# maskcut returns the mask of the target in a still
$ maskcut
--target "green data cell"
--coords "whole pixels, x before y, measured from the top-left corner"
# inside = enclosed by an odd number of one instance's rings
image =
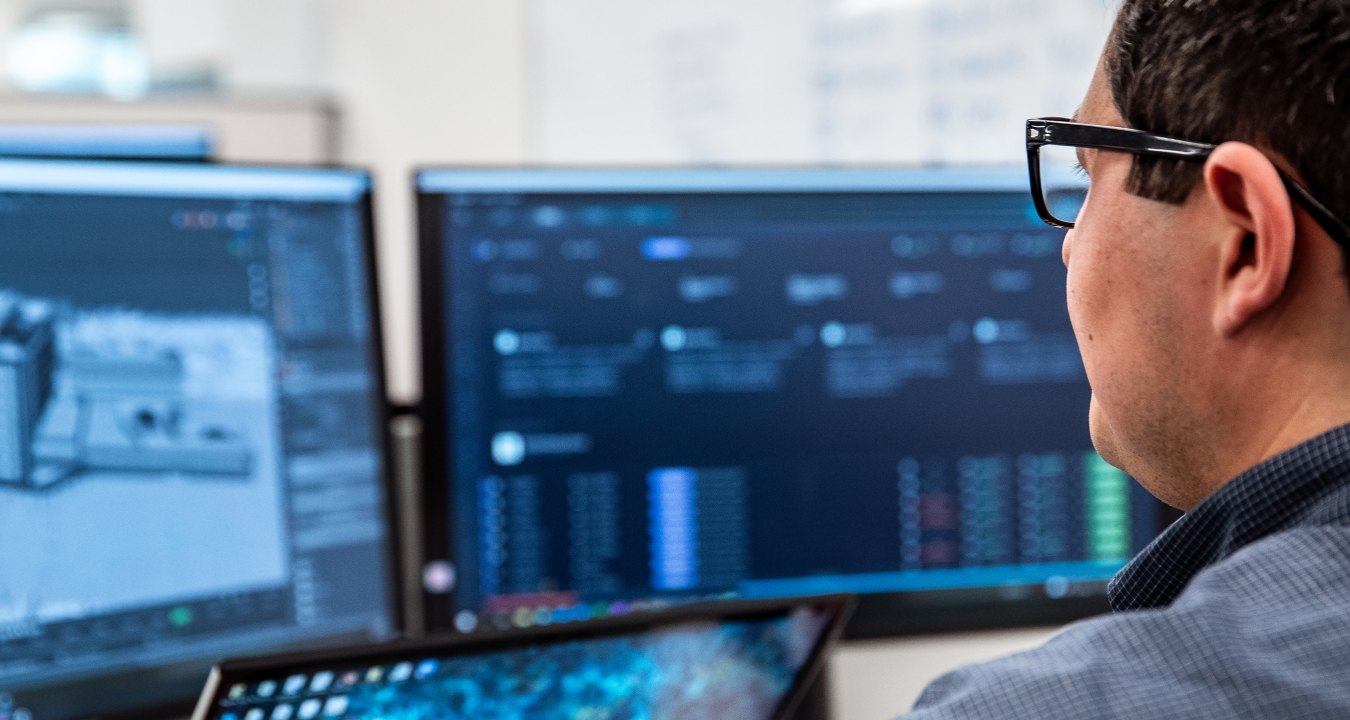
[[[1130,557],[1131,552],[1130,491],[1132,480],[1127,474],[1109,464],[1094,451],[1084,454],[1084,468],[1087,544],[1088,553],[1091,559],[1102,561],[1117,560]]]

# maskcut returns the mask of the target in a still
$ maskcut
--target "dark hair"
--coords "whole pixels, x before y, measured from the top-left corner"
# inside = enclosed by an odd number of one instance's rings
[[[1113,98],[1123,118],[1134,128],[1212,144],[1235,140],[1251,143],[1284,160],[1310,191],[1340,218],[1350,217],[1350,23],[1350,0],[1124,0],[1106,50],[1106,70]],[[1127,189],[1148,199],[1180,203],[1202,178],[1199,164],[1136,156]]]

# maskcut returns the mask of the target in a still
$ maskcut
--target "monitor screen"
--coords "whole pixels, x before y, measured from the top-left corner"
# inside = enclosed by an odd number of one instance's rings
[[[343,718],[347,720],[466,720],[522,718],[611,718],[767,720],[784,717],[818,667],[824,650],[837,633],[844,604],[803,602],[748,610],[738,604],[716,603],[666,615],[654,614],[608,622],[560,626],[552,633],[518,632],[466,643],[443,640],[384,648],[364,648],[303,658],[227,662],[213,674],[194,720],[308,720],[312,718]]]
[[[396,630],[382,420],[383,385],[373,301],[368,177],[356,171],[0,159],[0,611],[0,716],[56,720],[111,716],[154,717],[149,706],[189,709],[212,663],[226,655],[325,642],[388,637]]]
[[[204,161],[210,159],[213,143],[211,133],[205,128],[193,125],[151,124],[30,124],[0,123],[0,156],[12,157],[181,161]]]
[[[418,175],[422,243],[427,467],[424,582],[432,625],[461,629],[517,625],[721,595],[757,597],[826,592],[866,593],[850,632],[867,634],[1057,619],[1105,609],[1104,582],[1157,533],[1160,506],[1093,451],[1086,420],[1090,393],[1065,308],[1061,232],[1042,224],[1032,207],[1024,170],[775,170],[477,171],[445,169]]]

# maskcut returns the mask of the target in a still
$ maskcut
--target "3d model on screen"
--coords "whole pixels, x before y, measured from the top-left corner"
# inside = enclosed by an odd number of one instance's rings
[[[125,337],[80,333],[77,319],[62,316],[50,302],[11,295],[0,295],[0,484],[40,489],[91,471],[159,472],[248,479],[255,457],[236,429],[224,423],[202,419],[185,394],[186,370],[183,351],[133,335]]]
[[[28,483],[33,469],[32,443],[38,422],[51,397],[55,344],[51,309],[44,304],[36,302],[23,303],[12,297],[0,297],[0,483]]]

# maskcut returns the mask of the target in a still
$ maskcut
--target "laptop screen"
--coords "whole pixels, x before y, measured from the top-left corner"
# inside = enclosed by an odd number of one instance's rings
[[[253,671],[224,669],[197,712],[200,720],[310,720],[316,718],[407,720],[467,718],[734,718],[748,720],[775,718],[786,708],[837,623],[839,605],[827,605],[783,607],[767,613],[717,617],[684,612],[667,620],[638,620],[636,624],[593,633],[588,624],[538,637],[515,634],[484,642],[408,647],[378,655],[367,653],[355,658],[338,654],[297,663],[279,662]]]

